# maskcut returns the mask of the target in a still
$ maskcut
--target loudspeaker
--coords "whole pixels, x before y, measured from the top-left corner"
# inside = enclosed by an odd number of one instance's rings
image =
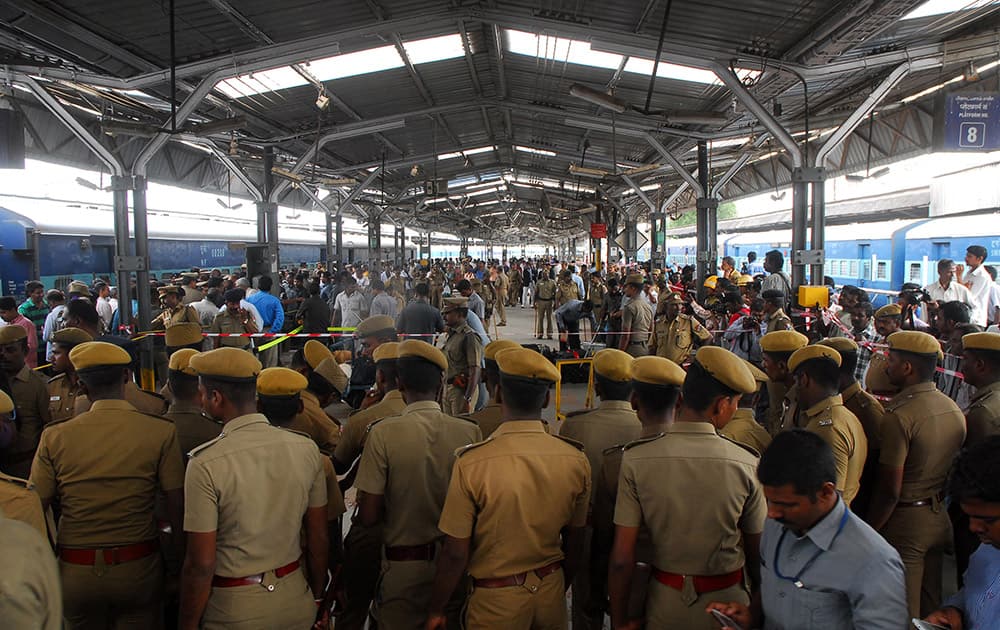
[[[24,129],[21,114],[17,111],[0,109],[0,169],[25,169],[25,152]]]

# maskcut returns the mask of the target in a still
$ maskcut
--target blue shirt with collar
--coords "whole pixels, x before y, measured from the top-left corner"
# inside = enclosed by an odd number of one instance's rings
[[[983,542],[970,558],[969,566],[965,574],[963,588],[945,602],[944,606],[957,608],[962,611],[965,623],[963,627],[969,630],[983,630],[996,627],[1000,620],[1000,549]]]
[[[765,630],[852,630],[859,627],[868,630],[900,630],[909,618],[907,605],[903,566],[899,554],[875,531],[847,508],[839,497],[836,506],[815,525],[800,537],[780,523],[770,518],[766,521],[761,542],[761,593]]]
[[[261,291],[257,291],[245,299],[250,303],[256,307],[264,322],[264,326],[275,332],[281,331],[283,326],[285,317],[282,303],[277,297],[268,292]]]

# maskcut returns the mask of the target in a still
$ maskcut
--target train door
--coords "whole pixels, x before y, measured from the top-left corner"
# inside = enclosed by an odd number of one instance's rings
[[[859,243],[857,259],[850,262],[850,270],[849,268],[850,277],[857,280],[857,286],[862,287],[866,287],[869,279],[861,272],[865,267],[865,263],[870,261],[870,254],[871,246],[867,243]]]
[[[931,248],[931,254],[932,260],[938,261],[939,260],[950,257],[951,246],[950,242],[940,241],[932,241]]]
[[[107,274],[111,280],[112,284],[118,286],[118,279],[114,272],[115,269],[114,260],[115,245],[92,244],[91,246],[93,265],[93,276]],[[87,281],[89,285],[95,278],[92,277]]]

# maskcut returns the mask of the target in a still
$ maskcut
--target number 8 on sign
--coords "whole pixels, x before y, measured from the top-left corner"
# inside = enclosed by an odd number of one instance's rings
[[[976,122],[978,123],[962,123],[960,127],[960,132],[959,147],[983,147],[985,143],[985,133],[986,127],[985,123]]]

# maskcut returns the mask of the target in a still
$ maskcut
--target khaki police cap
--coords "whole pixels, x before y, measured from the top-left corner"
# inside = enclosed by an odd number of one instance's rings
[[[760,340],[760,345],[763,352],[775,352],[780,353],[793,352],[808,345],[808,338],[804,335],[795,331],[785,330],[787,331],[775,331],[764,335]]]
[[[119,346],[108,342],[91,341],[77,345],[69,352],[69,359],[74,367],[78,372],[93,368],[117,366],[126,366],[132,363],[132,359],[128,352]]]
[[[11,413],[14,409],[14,404],[12,400],[7,393],[0,390],[0,414],[7,414]]]
[[[449,297],[444,299],[444,304],[441,309],[442,313],[445,313],[458,308],[468,308],[468,298],[464,297]]]
[[[833,362],[839,367],[842,361],[840,353],[833,348],[825,345],[809,345],[794,352],[789,359],[787,366],[789,372],[793,372],[803,363],[807,361],[821,359],[829,360]]]
[[[736,392],[746,394],[755,392],[758,386],[755,379],[741,358],[729,351],[717,346],[703,346],[697,352],[694,359],[709,375],[722,384]]]
[[[517,342],[509,339],[500,339],[491,342],[484,347],[484,358],[487,360],[495,361],[496,354],[502,350],[521,347]]]
[[[185,279],[197,279],[199,276],[199,274],[194,272],[183,272],[182,274],[181,272],[181,277]]]
[[[89,287],[85,283],[78,281],[73,281],[68,285],[67,292],[70,293],[74,293],[84,295],[90,295]]]
[[[348,377],[337,362],[333,356],[323,360],[314,368],[314,372],[326,380],[335,387],[338,392],[342,393],[347,390],[348,382]]]
[[[633,357],[627,353],[617,349],[607,348],[599,351],[595,354],[592,363],[594,371],[597,374],[612,381],[621,382],[625,382],[633,379]]]
[[[258,376],[262,368],[261,364],[251,353],[241,349],[224,347],[200,353],[190,359],[189,365],[198,375],[228,380],[248,381]]]
[[[744,363],[757,383],[756,391],[760,391],[761,385],[770,381],[766,373],[755,365],[744,359]]]
[[[737,286],[745,286],[751,284],[753,281],[753,276],[747,274],[743,274],[738,278],[737,282]]]
[[[354,332],[354,337],[360,339],[375,335],[383,331],[388,330],[395,334],[395,322],[393,318],[385,315],[378,315],[369,317],[359,323]]]
[[[662,299],[665,303],[670,304],[682,304],[684,301],[681,295],[675,292],[671,292],[664,295]]]
[[[79,328],[71,327],[67,327],[53,333],[51,337],[51,342],[69,346],[74,346],[83,343],[93,341],[93,337],[85,331]]]
[[[183,322],[169,326],[165,332],[165,345],[169,347],[179,347],[202,343],[203,339],[201,326],[197,323],[193,322]]]
[[[968,333],[962,337],[962,342],[964,349],[971,350],[977,350],[995,352],[1000,352],[1000,334],[991,332]]]
[[[441,350],[428,343],[419,340],[409,339],[400,343],[399,348],[399,359],[410,358],[415,358],[422,359],[435,365],[443,371],[447,371],[448,367],[448,362],[446,357]]]
[[[706,278],[704,282],[704,286],[708,288],[713,288],[713,289],[717,287],[718,277],[714,275],[711,275]]]
[[[822,345],[830,347],[842,354],[857,353],[859,347],[853,339],[846,337],[831,337],[817,342],[818,345]]]
[[[7,344],[16,342],[27,338],[27,331],[22,326],[14,324],[8,324],[0,328],[0,344]]]
[[[505,375],[540,381],[555,383],[561,381],[561,375],[558,369],[548,360],[538,352],[525,348],[511,348],[497,354],[496,359],[500,372]]]
[[[178,294],[178,296],[181,292],[181,287],[174,285],[166,285],[158,288],[158,293],[160,297],[164,296],[171,293]]]
[[[939,359],[943,358],[943,354],[941,350],[939,342],[932,336],[926,333],[915,331],[899,331],[889,335],[887,340],[890,350],[902,351],[914,354],[928,356],[935,356]]]
[[[394,360],[399,358],[399,342],[387,342],[379,344],[372,352],[372,360],[377,363],[386,360]]]
[[[682,385],[687,373],[677,364],[665,358],[657,356],[643,356],[631,360],[632,380],[647,384],[678,387]]]
[[[197,374],[195,370],[190,365],[191,358],[199,354],[199,351],[191,348],[183,348],[174,352],[170,356],[168,366],[169,370],[174,371],[193,376]]]
[[[322,361],[333,356],[327,346],[317,340],[311,339],[304,344],[303,353],[304,357],[309,367],[315,370]]]
[[[882,307],[877,310],[874,315],[877,318],[899,317],[902,313],[901,307],[897,304],[893,303]]]
[[[261,371],[257,380],[257,391],[259,395],[266,396],[285,397],[297,395],[308,386],[308,381],[304,376],[294,370],[283,367],[271,367]]]
[[[640,286],[645,282],[641,274],[631,274],[626,277],[624,284],[627,285],[638,285]]]

